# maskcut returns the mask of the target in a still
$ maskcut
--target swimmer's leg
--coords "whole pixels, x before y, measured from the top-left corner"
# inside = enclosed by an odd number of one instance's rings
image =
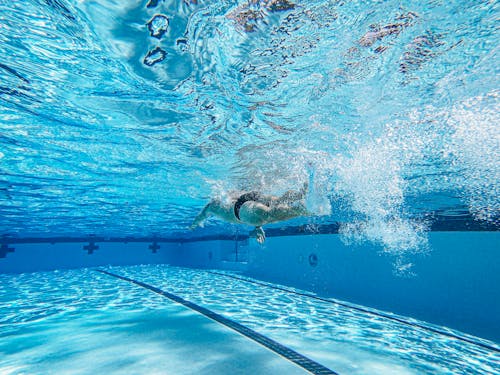
[[[282,196],[277,199],[276,203],[281,204],[291,204],[293,203],[304,199],[308,191],[308,182],[304,182],[303,186],[299,191],[291,190],[285,192]]]

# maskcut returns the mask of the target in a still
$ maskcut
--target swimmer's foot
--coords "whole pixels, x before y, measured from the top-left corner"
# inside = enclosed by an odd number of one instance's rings
[[[255,237],[257,241],[259,244],[263,244],[265,242],[266,236],[265,238],[265,233],[262,227],[257,227],[251,232],[249,233],[250,237]]]

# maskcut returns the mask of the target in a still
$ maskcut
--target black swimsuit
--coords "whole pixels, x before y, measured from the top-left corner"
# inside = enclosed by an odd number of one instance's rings
[[[243,204],[249,201],[253,201],[265,204],[265,205],[269,206],[268,202],[265,201],[260,193],[255,191],[251,191],[253,192],[246,193],[241,195],[236,201],[234,205],[234,213],[236,218],[241,221],[239,213],[241,208]]]

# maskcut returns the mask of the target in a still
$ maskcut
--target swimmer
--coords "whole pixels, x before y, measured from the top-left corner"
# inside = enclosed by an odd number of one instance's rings
[[[251,236],[255,236],[258,242],[262,244],[265,240],[265,233],[261,226],[266,224],[283,221],[298,217],[310,215],[306,208],[305,199],[309,185],[306,182],[300,191],[287,191],[280,197],[265,195],[255,191],[245,193],[237,195],[231,195],[227,201],[223,201],[219,199],[212,199],[203,209],[194,220],[189,229],[193,229],[201,225],[205,219],[211,216],[215,216],[226,221],[226,222],[244,224],[255,226],[255,230],[250,233]]]

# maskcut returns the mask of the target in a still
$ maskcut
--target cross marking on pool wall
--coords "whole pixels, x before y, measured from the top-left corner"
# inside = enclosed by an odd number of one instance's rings
[[[99,246],[94,244],[96,243],[92,241],[90,243],[82,248],[85,250],[87,250],[88,254],[93,254],[94,250],[100,249],[99,248]]]
[[[0,258],[5,258],[8,252],[14,252],[15,248],[11,248],[7,243],[2,243],[0,247]]]
[[[150,245],[149,244],[149,249],[153,250],[152,251],[152,253],[157,253],[157,250],[160,249],[161,246],[155,241]]]

